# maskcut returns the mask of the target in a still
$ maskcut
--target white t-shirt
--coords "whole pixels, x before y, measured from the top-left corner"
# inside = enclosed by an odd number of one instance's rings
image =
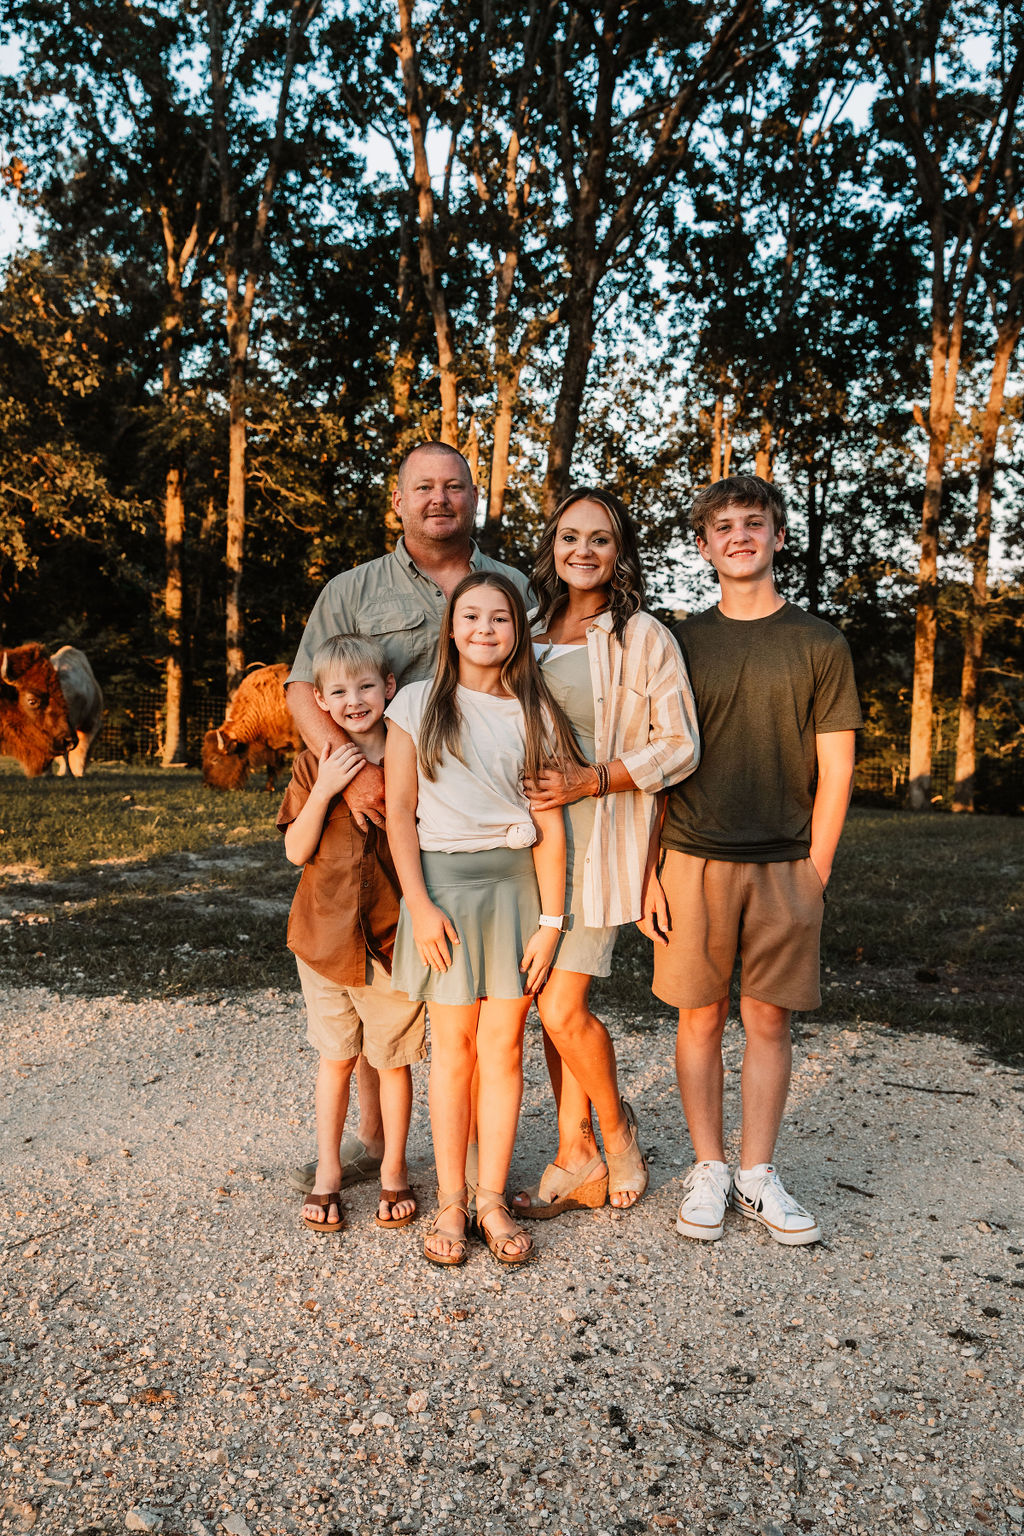
[[[525,848],[536,842],[536,832],[522,785],[525,756],[525,721],[519,701],[478,692],[459,685],[457,699],[462,719],[461,740],[464,762],[444,751],[433,782],[418,771],[417,829],[420,848],[426,851],[475,852],[502,846]],[[385,716],[418,742],[431,682],[416,682],[401,688],[388,707]]]

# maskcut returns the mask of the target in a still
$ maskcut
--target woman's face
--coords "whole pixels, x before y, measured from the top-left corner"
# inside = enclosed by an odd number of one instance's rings
[[[600,592],[608,588],[611,582],[618,548],[610,515],[602,504],[590,500],[580,500],[572,504],[560,517],[554,538],[553,551],[556,574],[572,589],[584,592]]]

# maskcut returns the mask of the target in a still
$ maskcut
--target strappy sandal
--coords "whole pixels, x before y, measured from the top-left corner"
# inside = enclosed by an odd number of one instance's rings
[[[450,1192],[437,1191],[438,1210],[424,1236],[423,1253],[428,1261],[439,1266],[450,1267],[464,1263],[467,1255],[468,1239],[465,1234],[458,1235],[441,1230],[440,1221],[446,1210],[453,1208],[461,1212],[469,1223],[467,1192],[465,1185],[460,1189]],[[450,1243],[454,1251],[444,1255],[432,1252],[427,1248],[427,1241],[433,1235],[438,1235]]]
[[[478,1143],[470,1142],[467,1147],[466,1162],[466,1183],[468,1195],[468,1203],[471,1213],[475,1206],[478,1181],[479,1157]]]
[[[628,1206],[613,1207],[620,1210],[628,1210],[637,1204],[648,1187],[649,1175],[647,1162],[638,1145],[638,1123],[632,1107],[624,1098],[619,1101],[631,1133],[630,1143],[622,1152],[614,1153],[605,1145],[605,1159],[609,1173],[609,1197],[616,1193],[635,1193],[637,1198]]]
[[[375,1226],[384,1229],[396,1229],[404,1227],[412,1222],[418,1214],[417,1208],[401,1217],[395,1217],[391,1214],[395,1205],[412,1201],[415,1208],[416,1196],[412,1188],[407,1187],[399,1190],[388,1190],[381,1188],[380,1201],[388,1206],[389,1214],[387,1218],[381,1218],[379,1214],[374,1214]]]
[[[347,1224],[342,1212],[340,1191],[325,1193],[310,1193],[303,1196],[301,1203],[303,1207],[312,1206],[322,1210],[324,1214],[324,1221],[315,1221],[303,1216],[302,1221],[305,1226],[319,1235],[323,1235],[340,1232]],[[332,1222],[327,1219],[327,1212],[333,1204],[339,1212],[337,1220]]]
[[[476,1228],[497,1262],[508,1265],[518,1265],[532,1258],[536,1250],[531,1238],[526,1249],[506,1252],[506,1245],[517,1237],[527,1235],[522,1227],[516,1226],[513,1232],[497,1237],[491,1237],[484,1225],[485,1218],[497,1209],[503,1209],[511,1218],[513,1214],[502,1193],[488,1190],[478,1186],[476,1206]]]
[[[518,1195],[513,1203],[513,1214],[530,1219],[549,1219],[577,1209],[598,1209],[604,1205],[607,1197],[609,1180],[607,1170],[599,1177],[594,1177],[595,1171],[605,1160],[599,1153],[582,1167],[576,1170],[566,1169],[555,1163],[548,1164],[539,1182],[522,1192],[529,1204],[522,1204]]]

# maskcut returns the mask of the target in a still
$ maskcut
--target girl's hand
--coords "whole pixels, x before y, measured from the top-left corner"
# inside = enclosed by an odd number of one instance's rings
[[[435,971],[445,972],[451,967],[451,952],[447,944],[456,945],[460,943],[456,928],[444,912],[433,903],[418,910],[415,915],[411,912],[414,940],[422,962]]]
[[[599,783],[596,770],[591,765],[579,766],[568,764],[566,774],[552,768],[541,770],[536,779],[524,778],[524,787],[532,811],[546,811],[576,802],[594,793]]]
[[[546,981],[561,933],[558,929],[544,926],[537,928],[525,945],[520,971],[526,973],[525,993],[533,996],[540,991]]]
[[[667,936],[671,926],[669,911],[663,888],[657,874],[652,872],[645,886],[642,898],[642,915],[636,924],[641,933],[655,944],[659,944],[667,947],[669,941]]]
[[[361,750],[350,741],[334,749],[328,741],[320,752],[317,781],[323,794],[331,797],[342,792],[366,765],[367,760]]]

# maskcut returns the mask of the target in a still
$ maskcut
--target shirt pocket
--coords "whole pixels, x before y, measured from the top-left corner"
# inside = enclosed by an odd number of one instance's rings
[[[365,636],[376,640],[382,647],[399,687],[408,682],[426,680],[433,674],[438,638],[438,624],[429,620],[423,610],[391,600],[370,603],[360,610],[360,629]]]
[[[651,702],[647,694],[625,685],[619,685],[612,688],[610,726],[612,739],[608,746],[609,757],[618,757],[623,752],[631,752],[639,750],[647,744],[650,732]]]

